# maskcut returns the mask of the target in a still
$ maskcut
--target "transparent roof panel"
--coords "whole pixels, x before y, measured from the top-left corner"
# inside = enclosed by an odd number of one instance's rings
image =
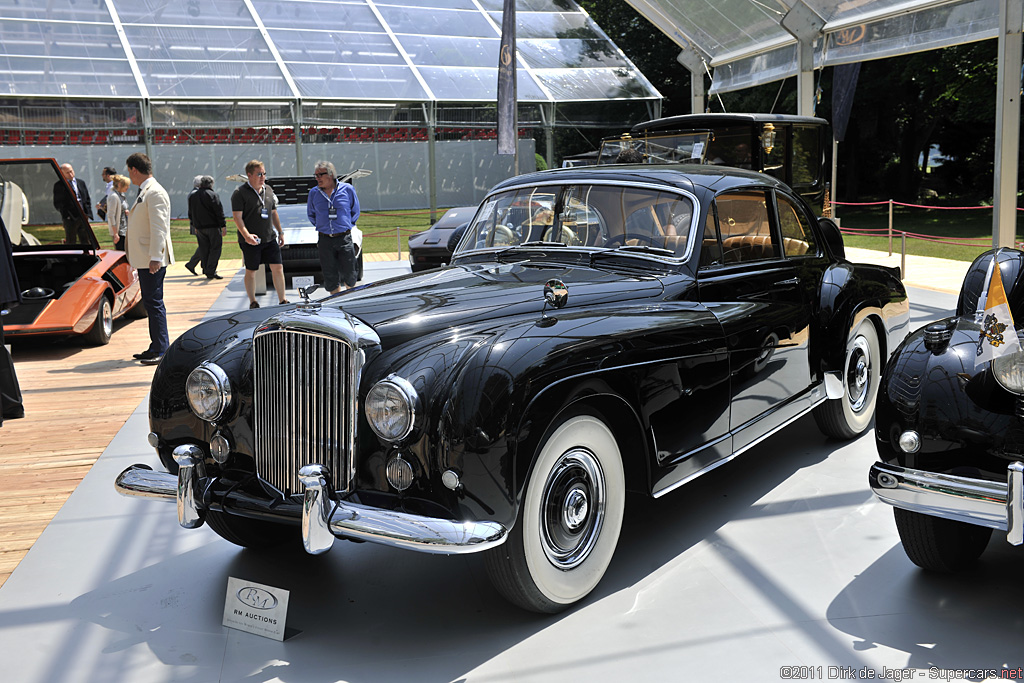
[[[388,99],[399,100],[428,100],[428,95],[419,83],[411,69],[405,66],[373,65],[350,65],[292,63],[287,66],[303,98],[329,98],[360,100]]]
[[[0,82],[0,95],[27,96],[147,97],[159,100],[181,98],[323,98],[331,100],[421,100],[494,101],[503,0],[74,0],[0,0],[0,65],[6,64],[10,75],[6,87]],[[548,102],[564,93],[576,98],[622,91],[647,100],[661,97],[574,0],[517,0],[519,96],[522,101]]]
[[[268,28],[289,28],[311,30],[333,30],[351,32],[362,32],[385,33],[385,29],[367,3],[363,0],[355,2],[332,2],[297,0],[286,2],[271,0],[253,0],[252,4],[264,25]]]
[[[169,25],[255,27],[255,22],[244,0],[111,0],[122,23]]]
[[[797,74],[795,39],[782,25],[782,20],[794,2],[748,0],[626,0],[641,14],[682,48],[693,48],[715,72],[711,92],[742,89]],[[822,29],[815,47],[815,66],[820,67],[928,50],[996,36],[1000,0],[803,0],[815,12]]]
[[[356,33],[336,31],[302,31],[278,29],[267,29],[284,62],[309,62],[319,64],[331,63],[404,65],[406,63],[392,39],[386,33]]]

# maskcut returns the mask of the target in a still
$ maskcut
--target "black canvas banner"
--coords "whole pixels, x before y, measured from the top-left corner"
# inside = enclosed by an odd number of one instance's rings
[[[516,62],[516,11],[516,0],[504,0],[501,38],[499,55],[497,89],[497,154],[502,155],[514,155],[516,150],[517,125]]]
[[[840,142],[844,140],[849,120],[861,64],[861,63],[844,64],[834,67],[832,85],[832,126],[835,139]]]

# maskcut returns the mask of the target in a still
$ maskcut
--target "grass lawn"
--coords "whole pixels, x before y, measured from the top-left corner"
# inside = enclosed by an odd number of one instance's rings
[[[956,241],[968,238],[978,238],[973,246],[963,246],[907,237],[907,253],[957,260],[971,261],[979,254],[990,248],[993,228],[993,209],[948,210],[944,209],[926,209],[898,206],[894,206],[893,213],[893,253],[900,253],[900,231],[932,236],[939,239]],[[888,205],[872,206],[836,206],[836,213],[841,219],[842,229],[880,229],[887,232],[889,223]],[[888,238],[886,232],[881,232],[879,236],[844,234],[844,243],[850,247],[888,251]],[[1017,226],[1017,241],[1024,239],[1024,217],[1018,211]]]
[[[407,254],[407,240],[410,235],[428,228],[431,223],[429,210],[407,210],[403,211],[364,212],[357,224],[364,233],[363,249],[365,253],[397,252],[400,238],[403,257]],[[175,219],[170,223],[176,261],[189,260],[196,247],[196,239],[189,232],[187,219]],[[242,259],[233,222],[229,216],[227,235],[224,240],[222,259]],[[62,226],[31,226],[30,231],[44,243],[60,243],[65,236]],[[93,223],[93,230],[103,248],[112,248],[112,242],[105,223]],[[437,218],[444,214],[445,209],[438,209]]]

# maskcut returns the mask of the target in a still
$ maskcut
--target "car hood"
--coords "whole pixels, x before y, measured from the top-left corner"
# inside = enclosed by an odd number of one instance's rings
[[[540,318],[545,308],[544,286],[547,281],[558,278],[568,288],[568,300],[561,313],[587,307],[606,307],[617,302],[657,299],[665,289],[657,277],[594,269],[583,266],[490,263],[455,266],[401,277],[357,288],[325,300],[322,305],[340,309],[374,328],[381,339],[393,342],[454,328],[485,331],[497,320],[531,315]],[[548,305],[546,314],[554,315],[555,311]]]

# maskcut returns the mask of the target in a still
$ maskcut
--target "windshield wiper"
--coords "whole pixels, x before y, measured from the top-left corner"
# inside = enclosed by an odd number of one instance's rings
[[[624,251],[628,252],[635,251],[659,255],[672,256],[676,255],[674,251],[670,249],[663,248],[646,245],[623,245],[612,250],[595,253],[594,257],[613,254]]]

